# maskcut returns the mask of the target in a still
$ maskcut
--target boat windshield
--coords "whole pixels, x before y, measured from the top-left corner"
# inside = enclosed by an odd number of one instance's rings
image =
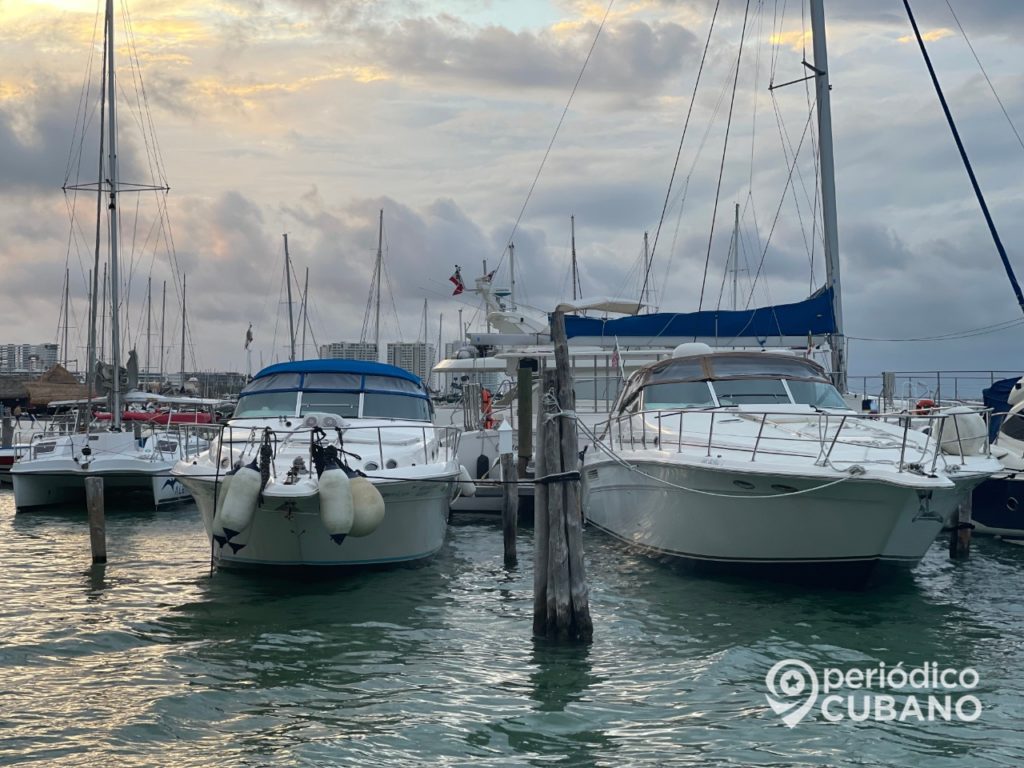
[[[643,389],[643,407],[647,410],[663,410],[667,408],[699,408],[721,406],[754,405],[777,405],[802,404],[821,408],[846,409],[847,405],[834,387],[827,382],[766,377],[692,382],[670,382],[651,384]]]
[[[289,392],[259,392],[251,394],[245,393],[240,396],[234,413],[234,417],[266,418],[295,415],[297,394],[294,390]]]
[[[359,392],[303,392],[300,414],[319,412],[336,414],[348,418],[356,418],[359,414]]]
[[[400,419],[423,421],[431,421],[429,401],[423,398],[394,394],[374,393],[368,392],[364,394],[363,413],[363,418],[377,418]]]

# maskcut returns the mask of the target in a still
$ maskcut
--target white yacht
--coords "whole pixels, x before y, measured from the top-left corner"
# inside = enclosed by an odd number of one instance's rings
[[[98,420],[80,426],[65,419],[54,420],[52,429],[35,432],[10,471],[18,511],[78,502],[85,499],[85,478],[103,477],[105,497],[117,500],[140,500],[144,505],[159,508],[171,503],[188,501],[191,495],[169,472],[175,463],[206,448],[207,442],[197,430],[190,430],[187,435],[182,428],[184,424],[209,423],[210,414],[201,410],[223,403],[219,400],[191,398],[173,398],[144,393],[129,393],[123,396],[126,402],[159,402],[168,411],[128,411],[122,414],[124,429],[110,427],[110,423]],[[90,410],[83,404],[72,413],[76,417]],[[79,405],[74,403],[51,403],[55,407]],[[135,420],[126,417],[137,415]]]
[[[583,463],[584,513],[589,523],[648,553],[698,566],[778,574],[811,572],[837,582],[862,583],[873,578],[882,566],[912,567],[920,560],[960,501],[1001,467],[989,454],[984,417],[977,412],[934,415],[930,435],[911,429],[906,417],[901,424],[851,411],[820,366],[799,356],[784,353],[715,351],[703,343],[678,346],[673,357],[645,367],[631,376]]]
[[[277,364],[261,370],[240,394],[235,413],[204,453],[177,463],[172,474],[191,491],[202,514],[216,564],[221,567],[305,567],[384,565],[428,559],[442,547],[446,533],[450,502],[458,490],[473,490],[457,460],[459,430],[433,425],[430,395],[417,376],[400,368],[379,363],[343,360],[310,360]]]

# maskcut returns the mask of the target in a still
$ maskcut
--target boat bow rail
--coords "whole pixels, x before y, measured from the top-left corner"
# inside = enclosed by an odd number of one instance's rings
[[[906,413],[866,414],[819,411],[796,413],[792,410],[759,410],[688,408],[665,410],[646,410],[619,415],[597,425],[597,445],[616,458],[620,450],[652,450],[679,454],[697,449],[708,459],[718,451],[749,454],[749,462],[785,461],[785,457],[812,459],[815,466],[836,468],[832,461],[841,461],[849,466],[882,465],[895,472],[934,475],[940,467],[948,472],[958,471],[960,466],[945,463],[958,458],[962,466],[972,456],[991,456],[991,446],[963,422],[973,415],[981,419],[987,433],[991,409],[963,406],[954,413],[915,415]],[[857,448],[863,449],[855,456],[835,457],[837,447],[840,451]],[[729,426],[744,422],[745,434],[737,433]]]
[[[457,458],[460,430],[456,427],[409,423],[361,425],[348,424],[339,418],[338,425],[324,429],[304,421],[294,427],[261,425],[243,426],[232,424],[221,425],[209,444],[210,466],[217,472],[225,472],[259,458],[261,446],[268,443],[273,447],[272,476],[276,459],[287,458],[294,467],[300,457],[306,473],[312,473],[314,465],[314,446],[334,446],[343,460],[350,461],[353,469],[376,473],[384,480],[387,472],[453,461]],[[197,466],[203,450],[185,457],[187,461]],[[182,427],[190,430],[192,424]]]

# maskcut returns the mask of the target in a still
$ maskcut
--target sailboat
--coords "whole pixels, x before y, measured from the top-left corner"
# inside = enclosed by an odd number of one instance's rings
[[[608,336],[679,342],[669,358],[643,367],[631,376],[616,401],[611,418],[598,428],[599,440],[583,459],[583,510],[589,523],[647,554],[703,570],[725,570],[859,586],[918,563],[954,510],[980,483],[1000,469],[990,452],[984,411],[962,408],[929,416],[929,433],[912,430],[909,416],[899,424],[851,410],[841,395],[846,383],[823,0],[810,0],[818,117],[827,276],[826,286],[801,303],[752,310],[645,316],[609,321],[566,317],[567,333],[578,338]],[[711,347],[719,338],[776,338],[784,346],[821,335],[831,342],[832,374],[799,354]]]
[[[100,121],[100,174],[97,183],[69,188],[96,191],[98,206],[106,197],[110,278],[110,346],[113,366],[95,365],[97,292],[93,283],[90,338],[89,392],[103,372],[109,375],[109,424],[93,421],[93,398],[75,404],[77,420],[75,432],[59,435],[42,434],[33,439],[23,456],[11,467],[16,506],[19,511],[84,499],[84,479],[91,477],[103,477],[108,497],[134,493],[156,506],[190,498],[187,491],[168,472],[176,461],[205,447],[207,442],[196,435],[182,436],[169,424],[163,428],[125,429],[122,412],[129,401],[151,402],[153,396],[140,394],[128,398],[118,362],[121,358],[118,231],[119,197],[124,191],[156,190],[165,188],[121,183],[118,172],[118,144],[113,0],[106,0],[104,42],[106,56],[103,86],[100,91],[107,118],[106,126]],[[194,408],[218,403],[165,397],[162,404],[169,407],[186,404]],[[101,233],[97,231],[97,259]],[[104,167],[104,140],[107,151]]]

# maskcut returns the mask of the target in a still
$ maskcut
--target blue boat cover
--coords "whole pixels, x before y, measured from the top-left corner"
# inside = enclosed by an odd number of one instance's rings
[[[404,369],[392,365],[375,362],[337,359],[314,359],[274,364],[261,370],[254,376],[254,380],[267,376],[280,373],[345,373],[359,375],[371,375],[388,376],[408,380],[422,387],[422,383],[419,377]]]
[[[1021,377],[1016,377],[996,381],[989,387],[982,390],[984,406],[992,409],[993,416],[990,420],[989,429],[989,436],[990,442],[995,440],[1004,417],[996,414],[1004,414],[1009,410],[1008,397],[1014,386]]]
[[[763,307],[747,310],[714,310],[686,313],[658,313],[610,319],[595,318],[567,315],[565,319],[567,337],[599,337],[627,339],[633,337],[711,337],[726,340],[737,338],[805,337],[809,334],[816,336],[834,333],[836,329],[832,303],[833,291],[832,287],[824,287],[802,302]]]

